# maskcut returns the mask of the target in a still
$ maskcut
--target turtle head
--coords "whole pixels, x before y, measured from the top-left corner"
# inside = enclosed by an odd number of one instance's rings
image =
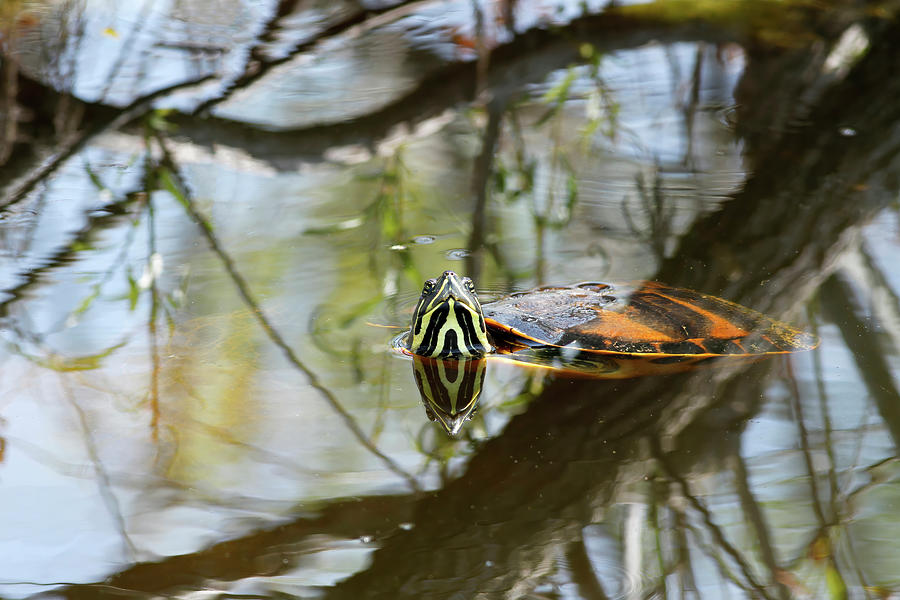
[[[473,356],[480,356],[492,350],[487,334],[483,313],[471,279],[461,278],[451,271],[446,271],[439,277],[425,282],[422,294],[414,312],[410,331],[407,338],[407,347],[414,355],[447,358]]]

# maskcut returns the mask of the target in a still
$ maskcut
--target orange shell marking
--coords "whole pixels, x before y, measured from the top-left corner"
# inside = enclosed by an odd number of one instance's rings
[[[812,336],[746,307],[718,298],[690,290],[670,287],[654,282],[620,284],[585,283],[562,287],[549,287],[518,294],[483,305],[485,317],[500,350],[512,351],[523,346],[548,346],[571,347],[591,352],[626,355],[691,356],[743,356],[790,352],[814,348],[818,341]]]

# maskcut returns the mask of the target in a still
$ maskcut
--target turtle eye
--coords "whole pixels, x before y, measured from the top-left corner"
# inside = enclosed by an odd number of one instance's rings
[[[474,293],[475,291],[475,287],[473,281],[469,278],[467,277],[463,279],[463,283],[466,289],[471,292]]]
[[[434,279],[427,279],[424,284],[423,291],[427,293],[432,291],[434,288],[436,284],[436,280]]]

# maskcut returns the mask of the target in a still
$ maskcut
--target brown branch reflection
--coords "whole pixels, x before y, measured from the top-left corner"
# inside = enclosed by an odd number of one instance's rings
[[[49,155],[38,160],[36,165],[17,178],[6,187],[0,200],[0,212],[25,199],[29,193],[86,145],[92,139],[103,132],[117,130],[147,114],[151,109],[155,101],[176,91],[202,84],[212,78],[208,75],[162,88],[137,99],[122,109],[112,109],[94,105],[91,117],[81,131],[75,133],[56,143]]]
[[[146,203],[148,248],[146,269],[150,276],[149,284],[150,304],[147,326],[148,340],[148,350],[150,358],[150,379],[148,388],[149,402],[151,414],[151,437],[154,442],[159,440],[160,407],[159,398],[159,379],[161,364],[158,346],[157,325],[160,308],[160,296],[157,279],[157,266],[156,233],[154,207],[148,191],[148,198]],[[147,175],[148,179],[152,175],[148,168]],[[153,189],[147,185],[146,190]]]
[[[775,552],[771,532],[762,509],[753,492],[750,482],[750,477],[744,457],[740,453],[740,448],[732,445],[730,455],[727,460],[727,465],[733,468],[736,491],[745,517],[758,542],[759,552],[763,563],[769,571],[768,581],[772,582],[775,589],[775,597],[787,600],[790,596],[788,588],[779,580],[779,573],[783,572]]]
[[[229,99],[234,92],[248,87],[270,72],[274,68],[294,60],[298,55],[311,50],[321,43],[339,35],[348,34],[356,35],[408,13],[411,7],[421,3],[414,0],[406,0],[356,8],[355,10],[341,11],[338,17],[324,24],[317,33],[296,43],[281,56],[273,57],[268,55],[265,42],[270,41],[281,25],[281,21],[302,4],[299,0],[282,0],[278,4],[271,19],[263,25],[257,44],[249,50],[243,72],[231,81],[222,93],[198,105],[194,110],[194,115],[208,112],[214,107]]]
[[[709,532],[715,542],[715,547],[725,552],[737,566],[743,577],[744,583],[754,590],[763,598],[772,598],[763,584],[758,581],[749,563],[740,550],[731,543],[722,529],[714,521],[712,514],[699,497],[691,492],[690,484],[670,461],[656,439],[650,438],[649,442],[651,446],[653,455],[662,467],[662,472],[678,486],[682,495],[688,502],[702,517],[705,527],[705,531]]]
[[[484,247],[486,242],[485,237],[487,229],[487,207],[490,189],[489,188],[490,177],[494,169],[494,161],[502,122],[506,104],[506,99],[493,98],[486,103],[487,121],[482,138],[482,144],[480,152],[474,164],[471,189],[476,202],[472,213],[472,222],[469,238],[467,245],[468,252],[465,261],[467,275],[476,280],[480,277],[482,271]]]
[[[609,600],[609,595],[604,591],[602,583],[595,574],[591,562],[589,552],[585,545],[583,538],[579,537],[571,542],[567,547],[565,555],[571,572],[571,577],[577,588],[579,597],[585,600]]]
[[[165,593],[177,589],[202,586],[207,580],[230,581],[258,575],[262,572],[273,574],[284,571],[313,559],[320,548],[314,538],[321,536],[358,540],[366,536],[383,539],[403,531],[402,525],[412,521],[416,497],[412,495],[378,496],[336,501],[325,507],[316,517],[302,518],[270,528],[258,530],[239,538],[218,543],[195,553],[168,557],[154,562],[138,563],[100,583],[70,585],[52,592],[54,597],[77,599],[120,598],[124,595],[147,593]]]
[[[710,15],[699,11],[689,18],[678,11],[663,10],[654,15],[654,6],[634,7],[612,5],[598,13],[588,12],[572,20],[564,27],[536,26],[518,33],[510,39],[484,51],[490,55],[485,87],[491,98],[513,98],[529,84],[545,81],[549,74],[572,65],[598,60],[603,54],[637,48],[650,43],[670,44],[695,41],[740,43],[758,39],[761,29],[787,45],[796,44],[791,38],[806,11],[814,9],[808,6],[776,4],[783,13],[772,10],[775,4],[766,3],[766,9],[757,14],[734,5],[735,15],[728,10]],[[366,114],[347,119],[290,130],[266,131],[224,118],[214,117],[198,120],[192,116],[174,119],[181,131],[199,143],[224,145],[242,148],[289,171],[297,163],[322,160],[333,147],[356,145],[372,148],[399,124],[412,125],[440,114],[462,102],[474,102],[478,96],[478,70],[485,62],[457,59],[419,75],[415,86],[386,105]],[[249,64],[246,72],[223,96],[201,104],[197,111],[206,111],[238,89],[245,89],[270,69],[314,48],[318,40],[330,36],[327,28],[321,35],[292,49],[289,56]],[[335,33],[363,31],[379,26],[416,8],[418,1],[385,11],[361,22],[359,31],[338,22]],[[860,17],[851,10],[839,15],[827,14],[843,23]],[[354,21],[365,16],[353,13],[349,18]],[[803,36],[809,35],[801,25]]]
[[[874,399],[880,414],[892,436],[895,447],[900,449],[900,391],[889,367],[885,355],[880,351],[878,342],[874,340],[875,334],[867,325],[860,306],[854,302],[855,291],[840,274],[834,274],[822,284],[820,298],[825,316],[839,328],[845,343],[852,353],[857,367],[870,395]]]
[[[826,389],[822,353],[814,353],[812,357],[813,364],[812,366],[816,384],[816,392],[819,409],[822,415],[823,424],[822,425],[823,445],[828,461],[829,466],[828,473],[829,495],[832,515],[837,514],[836,504],[839,493],[839,485],[837,473],[837,462],[834,450],[833,426],[830,413],[828,393]],[[810,320],[814,328],[813,333],[818,334],[815,318]],[[812,315],[811,309],[808,314]]]

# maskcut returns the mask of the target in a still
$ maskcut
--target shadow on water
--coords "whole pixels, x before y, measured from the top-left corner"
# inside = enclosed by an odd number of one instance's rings
[[[177,329],[177,294],[166,295],[152,271],[159,229],[156,201],[167,193],[211,253],[242,308],[301,385],[325,405],[335,428],[403,485],[305,500],[224,540],[188,552],[138,556],[103,463],[91,450],[99,484],[129,547],[121,569],[86,583],[30,582],[54,586],[47,598],[92,598],[180,594],[246,580],[223,597],[425,598],[678,597],[710,597],[715,586],[752,598],[812,597],[823,590],[832,597],[887,595],[900,581],[870,582],[860,563],[869,529],[852,528],[852,504],[892,477],[900,426],[894,339],[869,327],[873,313],[887,323],[900,312],[889,278],[863,250],[852,263],[847,257],[864,228],[895,199],[900,156],[899,28],[893,22],[866,18],[854,24],[869,50],[843,74],[824,69],[828,54],[817,42],[780,48],[776,28],[758,25],[774,8],[763,2],[744,26],[713,11],[705,24],[684,25],[669,14],[673,2],[573,17],[566,26],[536,27],[490,40],[482,30],[458,46],[482,48],[477,60],[448,60],[420,74],[416,85],[361,117],[274,132],[253,128],[216,114],[216,107],[329,39],[410,5],[387,6],[365,14],[351,11],[278,53],[271,47],[281,20],[294,13],[294,3],[282,1],[262,25],[258,44],[246,49],[255,66],[233,76],[214,99],[204,98],[177,116],[150,111],[156,100],[182,88],[214,80],[208,72],[113,107],[54,92],[5,57],[3,102],[17,104],[39,92],[47,95],[29,120],[5,111],[3,207],[9,211],[45,191],[46,179],[102,132],[136,131],[141,144],[136,177],[107,198],[65,242],[17,275],[0,300],[4,331],[19,338],[16,357],[47,348],[49,336],[28,335],[20,311],[58,270],[74,264],[105,232],[126,225],[146,227],[147,278],[131,277],[123,297],[132,306],[149,297],[147,329],[151,369],[145,397],[154,443],[169,434],[159,421],[168,383],[161,378],[165,331]],[[445,448],[450,455],[466,443],[466,461],[444,458],[440,481],[421,475],[379,443],[379,427],[368,428],[369,413],[355,412],[336,391],[346,383],[324,369],[341,323],[358,324],[376,305],[391,303],[402,280],[416,286],[422,267],[408,250],[411,226],[397,198],[413,197],[398,160],[376,175],[378,192],[359,217],[303,235],[337,240],[341,231],[372,225],[391,254],[361,252],[356,266],[339,266],[347,278],[365,269],[386,283],[338,319],[319,314],[309,341],[271,316],[263,280],[234,257],[171,147],[177,141],[240,148],[259,163],[291,173],[304,161],[320,162],[333,147],[357,144],[372,154],[393,125],[421,122],[466,100],[476,104],[480,151],[472,154],[465,262],[469,275],[515,283],[525,269],[536,284],[549,277],[550,233],[571,227],[579,199],[575,169],[557,146],[549,176],[529,164],[526,141],[513,142],[513,163],[499,161],[524,105],[522,89],[575,62],[589,65],[603,52],[637,47],[651,40],[744,43],[747,64],[736,90],[736,127],[746,146],[752,174],[725,200],[678,232],[658,174],[633,179],[645,215],[625,214],[632,233],[639,231],[657,267],[651,279],[715,294],[779,317],[808,305],[813,325],[837,331],[894,446],[876,462],[862,466],[861,450],[844,465],[849,424],[837,422],[823,377],[823,353],[810,353],[815,383],[796,377],[794,362],[785,357],[709,370],[622,380],[574,379],[549,375],[522,390],[517,411],[488,435],[466,437]],[[760,484],[784,484],[747,451],[755,421],[765,417],[769,397],[784,398],[779,408],[799,447],[803,490],[788,490],[812,525],[784,541],[790,525],[775,505],[783,500]],[[413,379],[442,427],[455,434],[473,414],[477,398],[460,402],[462,388],[499,390],[478,361],[456,372],[415,362]],[[499,244],[493,196],[528,197],[540,175],[557,182],[559,194],[543,203],[508,202],[532,228],[533,266],[526,269]],[[346,539],[370,552],[328,584],[290,579],[325,548]],[[100,366],[125,343],[116,339],[94,354],[61,359],[50,367],[61,375]],[[848,29],[848,14],[823,12],[806,15],[830,46]],[[80,104],[81,126],[46,131],[33,122],[47,122],[69,102]],[[553,108],[575,97],[559,82],[545,94],[546,120],[559,127]],[[367,373],[358,344],[346,353],[361,382]],[[84,314],[101,295],[104,277],[73,316]],[[688,105],[696,104],[702,63],[699,52]],[[781,35],[802,33],[789,6]],[[93,440],[88,416],[73,399],[86,438]],[[437,394],[436,380],[453,383]]]

